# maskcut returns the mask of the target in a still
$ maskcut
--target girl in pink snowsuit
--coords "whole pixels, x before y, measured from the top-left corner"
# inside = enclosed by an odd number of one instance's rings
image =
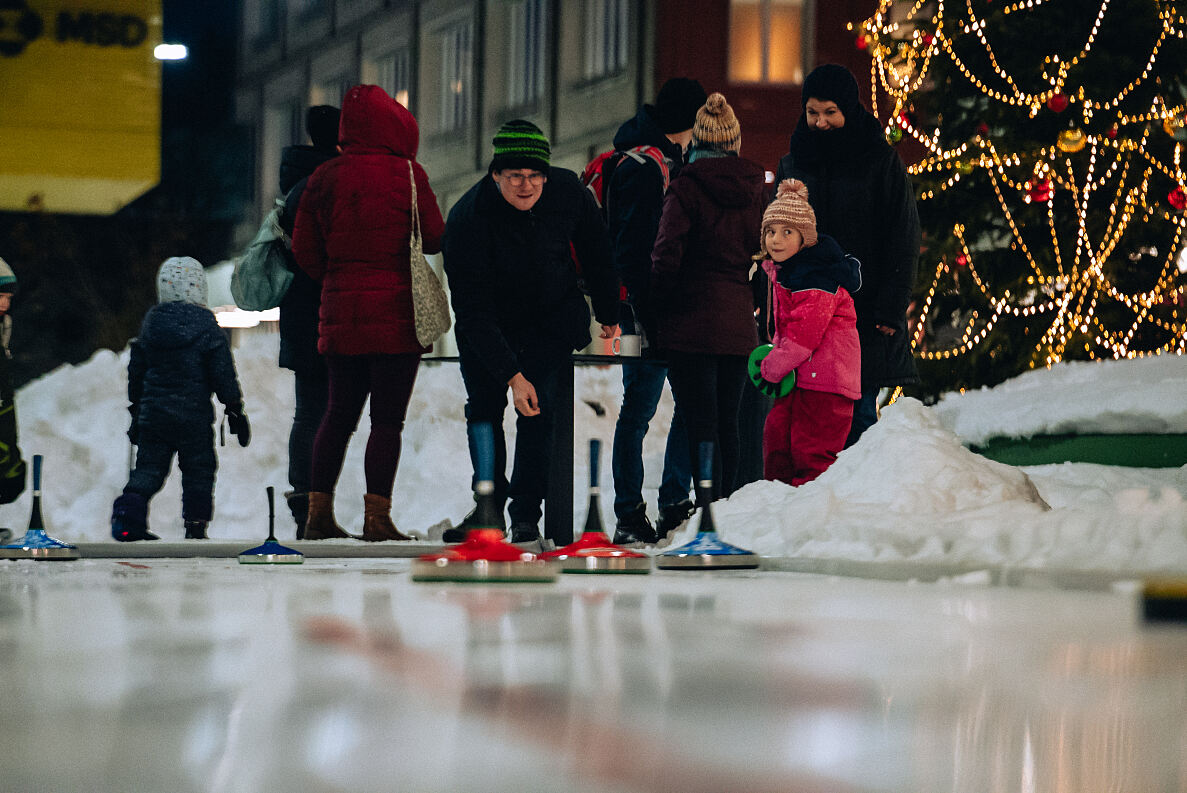
[[[790,178],[779,185],[776,197],[764,213],[761,235],[762,266],[772,284],[774,328],[773,349],[761,363],[761,377],[775,384],[794,371],[796,375],[795,388],[787,395],[777,399],[763,426],[764,478],[797,486],[814,479],[832,464],[849,434],[855,400],[860,398],[860,348],[852,293],[860,287],[860,264],[827,235],[818,235],[805,184]]]

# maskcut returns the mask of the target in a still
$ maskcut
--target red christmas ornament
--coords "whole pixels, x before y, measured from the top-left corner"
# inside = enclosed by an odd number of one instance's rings
[[[968,262],[968,258],[964,253],[958,255],[955,260],[957,265],[963,267],[967,266]]]
[[[935,39],[934,35],[930,33],[924,33],[921,37],[922,43],[926,46],[931,46]]]
[[[1119,130],[1117,125],[1114,125],[1106,131],[1106,135],[1111,139],[1115,139],[1117,137]]]
[[[858,35],[855,40],[855,45],[856,49],[861,50],[865,50],[868,48],[869,42],[868,38],[864,35]]]
[[[1177,210],[1184,210],[1187,206],[1187,193],[1182,186],[1178,186],[1167,194],[1167,201]]]
[[[1025,199],[1027,203],[1036,202],[1045,202],[1050,200],[1052,196],[1052,186],[1049,179],[1044,179],[1034,178],[1027,183],[1027,192]]]
[[[1055,93],[1046,102],[1048,108],[1058,113],[1062,112],[1069,106],[1069,100],[1066,94],[1060,93]]]
[[[989,127],[987,123],[981,122],[977,128],[977,135],[983,136],[987,135],[989,131]]]

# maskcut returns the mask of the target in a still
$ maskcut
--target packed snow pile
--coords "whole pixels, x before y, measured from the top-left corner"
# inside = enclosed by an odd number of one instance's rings
[[[1169,434],[1187,433],[1187,356],[1167,354],[1130,360],[1058,363],[1048,370],[1040,369],[1026,372],[993,388],[946,395],[934,408],[942,423],[965,443],[978,444],[997,436],[1017,438],[1046,434],[1123,434],[1136,433]]]
[[[713,508],[723,538],[766,555],[875,562],[923,561],[949,564],[1122,571],[1187,570],[1187,469],[1128,469],[1077,463],[1016,469],[969,452],[962,443],[981,437],[1061,431],[1069,426],[1119,427],[1124,416],[1130,427],[1187,427],[1181,404],[1187,373],[1187,359],[1167,356],[1117,364],[1070,364],[1027,374],[995,389],[946,399],[934,408],[906,398],[885,409],[881,421],[816,481],[795,489],[777,482],[753,482]],[[100,352],[83,365],[61,368],[20,390],[17,400],[22,450],[45,456],[44,515],[52,534],[66,540],[106,541],[111,503],[126,482],[129,460],[125,353]],[[254,332],[243,335],[234,352],[253,431],[252,445],[243,450],[232,436],[220,447],[212,538],[258,540],[268,529],[264,487],[277,488],[277,537],[292,539],[292,525],[280,494],[287,489],[287,442],[293,407],[293,375],[277,367],[277,335]],[[393,501],[395,522],[404,531],[422,536],[464,516],[472,505],[464,416],[464,391],[456,363],[424,364],[420,370],[408,416]],[[602,517],[607,528],[613,529],[610,447],[622,391],[618,367],[578,367],[575,391],[574,509],[579,530],[585,515],[588,439],[602,439]],[[365,412],[347,455],[336,496],[337,518],[349,531],[361,528],[364,442],[369,426]],[[666,391],[644,449],[648,507],[653,514],[672,402]],[[165,538],[180,539],[180,474],[175,471],[150,506],[150,527]],[[0,510],[0,523],[19,529],[28,521],[29,494]],[[514,442],[514,413],[508,409],[504,426],[510,444]],[[691,538],[695,518],[672,541]]]

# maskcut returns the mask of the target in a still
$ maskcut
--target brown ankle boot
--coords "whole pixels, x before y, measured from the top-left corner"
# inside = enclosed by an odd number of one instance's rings
[[[364,498],[364,525],[361,539],[368,541],[409,541],[413,539],[399,531],[393,523],[390,516],[391,500],[375,494],[365,493]]]
[[[316,540],[336,538],[353,538],[336,523],[333,513],[333,493],[319,492],[309,492],[308,513],[304,536],[304,540]]]

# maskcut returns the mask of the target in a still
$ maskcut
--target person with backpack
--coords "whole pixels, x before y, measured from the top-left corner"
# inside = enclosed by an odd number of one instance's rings
[[[371,425],[364,461],[366,487],[361,539],[371,541],[412,539],[397,529],[391,517],[393,489],[401,450],[402,432],[422,354],[432,348],[417,341],[413,308],[411,262],[414,199],[425,253],[439,252],[445,225],[427,175],[415,158],[419,144],[419,127],[411,112],[376,85],[353,86],[343,99],[339,127],[341,154],[320,166],[308,180],[297,209],[292,248],[298,264],[321,288],[318,351],[325,357],[329,381],[329,401],[314,441],[305,540],[352,537],[334,520],[333,496],[350,440],[369,397]]]
[[[454,309],[461,372],[467,395],[465,414],[468,425],[487,423],[495,430],[495,498],[501,519],[507,500],[512,543],[541,539],[538,526],[547,489],[553,412],[573,408],[554,402],[558,377],[572,352],[590,344],[590,313],[575,266],[575,251],[603,339],[612,338],[617,330],[619,282],[614,272],[607,232],[594,198],[574,172],[550,165],[551,147],[543,131],[527,120],[515,119],[500,126],[493,139],[494,153],[486,175],[461,197],[449,213],[444,240],[444,262]],[[509,388],[518,415],[514,462],[510,482],[506,477],[507,453],[502,429]],[[461,541],[477,516],[472,512],[459,525],[444,532],[446,542]],[[476,448],[470,450],[477,471]]]
[[[295,407],[288,443],[288,480],[292,489],[284,494],[296,526],[296,539],[304,538],[311,484],[313,443],[328,401],[328,377],[324,360],[318,351],[318,318],[321,300],[321,287],[298,266],[289,249],[286,253],[286,264],[293,278],[280,304],[279,334],[280,338],[279,365],[294,372]],[[285,197],[280,219],[280,228],[291,240],[298,207],[308,179],[319,166],[339,155],[337,147],[340,110],[332,106],[312,106],[306,112],[306,130],[313,145],[291,145],[282,150],[278,184]]]
[[[621,125],[615,136],[613,153],[602,161],[602,206],[610,235],[616,269],[627,293],[619,324],[624,335],[643,333],[643,317],[650,319],[654,312],[649,300],[651,256],[670,179],[676,177],[684,163],[685,149],[690,145],[696,113],[708,96],[698,80],[678,76],[669,80],[660,88],[654,105],[644,104],[635,116]],[[687,436],[681,413],[675,410],[669,429],[658,496],[658,523],[652,526],[642,495],[644,475],[642,444],[658,405],[667,376],[667,367],[657,360],[636,363],[622,359],[623,397],[614,433],[612,456],[616,525],[615,544],[656,543],[692,515],[693,505],[688,497],[692,483]]]
[[[650,295],[656,313],[654,337],[668,359],[671,386],[676,405],[684,414],[690,449],[690,470],[698,470],[692,454],[708,441],[720,452],[721,475],[714,478],[718,496],[729,496],[735,488],[739,461],[739,403],[748,380],[747,359],[759,342],[750,279],[754,241],[759,237],[766,196],[764,170],[760,164],[740,157],[741,127],[732,109],[722,94],[713,92],[695,116],[689,162],[668,190],[653,252]]]
[[[846,447],[853,445],[878,418],[877,399],[881,388],[917,383],[919,378],[912,355],[906,315],[917,271],[921,236],[917,207],[907,171],[896,150],[886,140],[879,122],[860,104],[857,81],[847,67],[827,63],[814,69],[804,80],[802,95],[803,112],[791,136],[789,153],[780,159],[775,184],[792,177],[806,184],[819,231],[833,237],[841,247],[862,263],[863,288],[854,296],[861,349],[861,397],[856,403]]]

